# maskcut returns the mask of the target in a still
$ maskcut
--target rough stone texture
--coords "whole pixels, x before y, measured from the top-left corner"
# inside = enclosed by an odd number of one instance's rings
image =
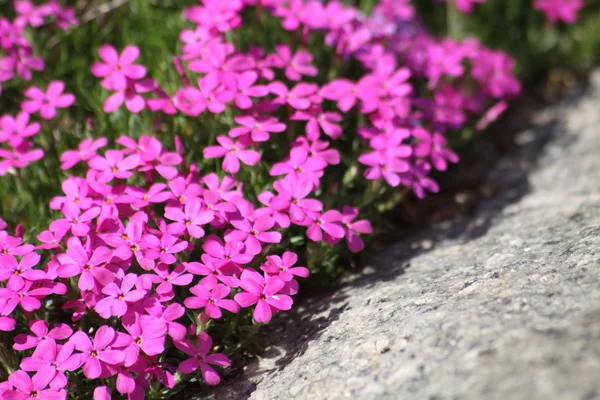
[[[487,181],[498,193],[478,207],[476,214],[441,223],[393,247],[381,251],[364,273],[334,293],[307,302],[291,317],[280,317],[269,337],[280,338],[259,361],[248,366],[245,375],[208,395],[218,399],[417,399],[600,399],[600,75],[594,75],[586,92],[535,114],[533,128],[519,134],[516,139],[521,149],[498,164]]]

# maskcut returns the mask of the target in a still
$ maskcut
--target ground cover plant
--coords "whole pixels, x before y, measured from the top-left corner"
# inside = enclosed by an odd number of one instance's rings
[[[501,6],[499,1],[467,0],[430,3],[429,10],[408,1],[390,0],[351,2],[303,0],[248,0],[64,2],[0,1],[0,108],[0,333],[8,346],[0,348],[1,396],[8,399],[49,398],[169,398],[191,381],[217,385],[222,371],[244,352],[254,352],[252,336],[278,312],[291,309],[305,279],[329,280],[354,263],[386,213],[409,195],[421,198],[439,191],[437,180],[459,157],[455,149],[498,118],[523,88],[518,76],[528,76],[541,69],[530,57],[513,58],[508,52],[487,45],[485,31],[474,37],[465,36],[466,25],[478,26]],[[594,29],[595,6],[582,22],[574,25],[585,4],[579,0],[515,1],[533,21],[526,27],[534,37],[558,38],[551,44],[526,44],[530,53],[552,55],[579,63],[596,61],[579,29]],[[497,40],[503,48],[519,39]],[[440,24],[440,12],[448,19]]]

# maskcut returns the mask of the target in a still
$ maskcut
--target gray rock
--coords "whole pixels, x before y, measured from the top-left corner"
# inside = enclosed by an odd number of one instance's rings
[[[405,242],[380,251],[363,273],[334,293],[309,300],[292,316],[280,315],[270,336],[275,342],[257,362],[247,366],[245,374],[236,381],[226,383],[208,396],[219,399],[381,399],[600,399],[600,74],[595,74],[586,92],[535,114],[534,127],[519,134],[516,141],[521,149],[498,164],[487,179],[497,194],[479,206],[475,214],[439,224]]]

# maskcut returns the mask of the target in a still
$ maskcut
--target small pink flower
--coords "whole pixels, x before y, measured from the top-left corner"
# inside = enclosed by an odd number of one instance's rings
[[[353,221],[358,217],[359,211],[357,208],[353,208],[345,205],[342,212],[342,223],[346,229],[346,238],[348,246],[351,252],[357,253],[363,250],[364,246],[364,242],[356,233],[368,234],[372,233],[372,228],[371,223],[367,220]]]
[[[59,254],[58,258],[60,265],[57,272],[59,277],[68,278],[79,275],[78,288],[83,291],[92,290],[96,285],[97,281],[103,286],[113,282],[114,278],[114,274],[104,266],[112,259],[113,252],[109,248],[102,246],[95,248],[90,256],[81,243],[75,242],[71,242],[65,253]]]
[[[180,264],[175,267],[173,271],[169,271],[169,266],[163,263],[159,263],[154,270],[156,275],[143,275],[141,279],[148,279],[155,284],[159,284],[156,288],[156,293],[162,294],[171,293],[173,290],[173,285],[178,286],[187,286],[193,281],[193,275],[186,273],[186,269],[185,264]]]
[[[48,399],[65,400],[67,395],[64,389],[57,391],[46,388],[55,375],[56,371],[54,366],[43,365],[32,378],[23,370],[18,370],[14,372],[8,377],[8,382],[16,389],[5,392],[2,397],[6,398],[24,400]]]
[[[244,242],[248,252],[252,254],[258,254],[262,249],[261,243],[279,243],[282,237],[281,233],[268,231],[274,227],[275,223],[273,218],[265,216],[258,217],[252,222],[247,219],[236,219],[229,222],[237,229],[225,235],[226,241],[235,241]]]
[[[223,169],[228,172],[234,174],[238,172],[240,167],[239,161],[247,165],[252,166],[256,164],[260,161],[260,155],[258,152],[251,150],[245,150],[245,148],[251,146],[253,143],[248,135],[244,135],[239,138],[237,142],[235,142],[226,136],[220,136],[216,138],[220,145],[221,146],[208,146],[203,150],[205,158],[219,158],[224,157],[223,164]]]
[[[198,337],[198,347],[196,348],[187,342],[175,341],[175,347],[192,357],[180,363],[179,370],[185,374],[189,374],[200,368],[204,381],[209,385],[216,385],[220,382],[220,378],[218,374],[209,364],[227,367],[231,365],[229,358],[225,355],[221,353],[208,354],[212,347],[212,339],[206,332],[201,332]]]
[[[88,165],[93,169],[100,172],[97,176],[98,180],[104,183],[109,182],[115,178],[120,179],[126,179],[132,176],[133,174],[132,170],[139,166],[141,161],[139,156],[136,153],[125,157],[123,151],[113,150],[107,150],[105,153],[105,157],[97,156],[88,161]]]
[[[170,233],[177,235],[179,235],[187,231],[190,236],[197,239],[203,237],[205,232],[202,226],[211,222],[214,218],[214,212],[204,207],[201,200],[196,198],[197,199],[192,199],[185,205],[183,210],[175,207],[167,207],[165,210],[165,218],[176,222],[170,224],[168,228]]]
[[[127,368],[132,365],[137,361],[140,350],[147,355],[151,356],[160,354],[165,351],[165,335],[167,331],[167,325],[162,321],[155,319],[148,320],[136,313],[132,313],[123,317],[123,324],[126,330],[131,335],[132,341],[124,350],[125,356],[124,364]]]
[[[340,212],[336,210],[329,210],[324,213],[315,219],[309,227],[306,233],[310,240],[317,242],[323,240],[323,231],[334,239],[339,239],[344,237],[345,233],[344,228],[339,224],[342,220],[342,216]]]
[[[23,143],[24,139],[35,135],[39,132],[41,125],[37,122],[29,123],[30,119],[30,115],[24,112],[18,113],[16,119],[9,115],[6,115],[0,118],[0,142],[7,142],[12,147],[18,147]]]
[[[136,274],[132,273],[125,275],[119,287],[116,283],[110,283],[102,289],[102,293],[108,296],[98,302],[95,307],[96,312],[105,318],[109,318],[111,316],[123,316],[127,311],[129,303],[135,303],[140,300],[146,295],[147,291],[142,289],[133,289],[138,277]]]
[[[135,46],[127,46],[120,55],[112,45],[104,45],[99,48],[98,52],[103,62],[97,62],[92,65],[91,69],[94,76],[104,78],[101,85],[107,89],[116,91],[125,89],[127,86],[127,79],[136,80],[143,78],[146,74],[146,69],[142,65],[134,64],[135,60],[139,57],[139,48]]]
[[[299,81],[302,79],[302,75],[309,76],[317,76],[318,72],[318,68],[311,64],[313,60],[313,56],[308,52],[304,50],[299,50],[293,55],[289,46],[284,44],[275,45],[276,54],[269,58],[269,59],[274,67],[285,69],[285,73],[287,78],[293,81]]]
[[[59,340],[63,340],[69,338],[73,332],[69,326],[65,324],[59,324],[49,331],[47,322],[39,320],[30,322],[29,325],[30,330],[35,334],[35,336],[20,334],[15,337],[13,348],[16,350],[27,350],[36,347],[39,343],[48,339]]]
[[[53,367],[57,370],[49,384],[50,388],[57,391],[63,389],[68,383],[65,371],[74,371],[80,368],[82,364],[82,358],[80,354],[73,354],[75,347],[73,343],[69,342],[63,345],[57,345],[54,339],[49,339],[41,342],[31,356],[23,359],[20,366],[25,371],[39,371],[48,366]]]
[[[46,275],[45,271],[33,269],[39,262],[41,258],[39,254],[33,252],[26,255],[19,261],[12,255],[0,255],[0,281],[9,280],[7,281],[17,287],[21,287],[25,284],[25,279],[29,281],[35,281],[44,279]]]
[[[40,112],[40,116],[45,119],[53,119],[56,115],[56,108],[66,108],[72,105],[75,100],[74,94],[67,93],[63,94],[65,86],[62,81],[52,81],[49,85],[45,94],[39,87],[33,86],[26,90],[24,94],[26,97],[30,99],[22,103],[22,109],[29,114]]]
[[[99,215],[102,210],[98,207],[93,207],[82,213],[79,207],[73,203],[66,203],[62,210],[65,217],[64,219],[60,219],[53,221],[50,225],[50,230],[57,232],[59,231],[66,232],[70,229],[74,236],[86,236],[90,230],[91,221]]]
[[[287,251],[283,253],[282,257],[275,255],[267,256],[267,262],[261,266],[262,270],[270,275],[275,275],[285,282],[291,281],[296,276],[305,278],[309,276],[310,272],[306,267],[298,266],[294,267],[294,266],[298,260],[297,254]]]
[[[235,295],[234,299],[241,307],[246,308],[256,304],[253,314],[255,321],[263,323],[271,321],[273,311],[287,310],[291,309],[293,302],[292,298],[287,295],[278,293],[285,287],[285,282],[278,277],[272,276],[264,277],[253,269],[246,269],[242,272],[240,284],[244,291]]]
[[[107,145],[107,138],[101,138],[95,139],[89,138],[83,140],[78,147],[78,150],[68,150],[63,153],[60,159],[61,163],[61,169],[66,170],[71,168],[81,161],[87,161],[96,156],[96,151]]]
[[[221,307],[233,313],[238,313],[240,308],[238,304],[234,301],[226,298],[230,292],[230,287],[222,284],[215,284],[211,286],[197,285],[191,288],[190,287],[190,292],[196,296],[192,297],[189,297],[184,300],[184,303],[187,308],[193,309],[204,308],[204,311],[209,318],[218,319],[222,317]]]
[[[93,342],[90,339],[87,334],[81,331],[77,332],[70,338],[70,342],[74,344],[76,349],[81,352],[84,375],[89,379],[95,379],[101,376],[104,365],[108,364],[113,365],[122,363],[125,359],[125,353],[120,350],[115,350],[111,349],[111,345],[116,338],[116,333],[114,329],[108,326],[103,325],[96,331]]]
[[[286,125],[280,122],[277,118],[271,117],[262,117],[256,118],[249,115],[247,116],[242,116],[234,118],[235,121],[242,126],[233,128],[228,133],[230,137],[234,138],[248,134],[254,142],[261,142],[268,141],[270,137],[270,133],[277,133],[282,132],[286,129]]]

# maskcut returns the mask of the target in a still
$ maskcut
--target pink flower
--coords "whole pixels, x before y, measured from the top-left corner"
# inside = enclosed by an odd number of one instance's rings
[[[143,79],[136,81],[128,80],[126,88],[118,90],[106,99],[103,104],[103,110],[107,113],[111,113],[117,110],[124,103],[129,111],[133,113],[139,113],[146,107],[146,103],[141,94],[150,92],[156,90],[156,82],[151,79]]]
[[[238,281],[235,275],[239,273],[241,269],[239,265],[233,262],[220,262],[207,254],[203,254],[201,257],[202,263],[198,262],[194,262],[184,263],[188,272],[197,275],[206,276],[200,282],[201,285],[208,286],[212,286],[220,281],[230,287],[238,287]]]
[[[69,326],[65,324],[59,324],[49,331],[46,321],[37,320],[39,321],[32,321],[28,324],[30,329],[35,335],[35,336],[20,334],[15,337],[13,348],[16,350],[26,350],[38,346],[39,343],[48,339],[59,340],[63,340],[69,338],[73,332]]]
[[[99,48],[98,52],[101,59],[105,62],[97,62],[92,65],[91,70],[93,75],[100,78],[104,78],[100,84],[107,89],[116,91],[125,89],[127,86],[127,79],[136,80],[143,78],[146,74],[146,69],[141,65],[133,64],[138,57],[140,52],[138,47],[134,46],[126,46],[120,56],[113,46],[109,45],[104,45]]]
[[[163,203],[170,199],[171,199],[171,192],[163,191],[168,185],[161,183],[156,183],[146,190],[144,188],[132,186],[126,189],[127,193],[132,197],[136,199],[133,203],[135,207],[141,209],[151,204],[158,203]]]
[[[218,374],[209,364],[227,367],[231,365],[229,358],[225,355],[221,353],[208,354],[212,347],[212,339],[206,332],[201,332],[198,337],[198,347],[196,348],[187,342],[175,341],[174,344],[178,349],[192,357],[180,363],[179,370],[185,374],[189,374],[200,368],[204,381],[209,385],[216,385],[220,382],[220,378]]]
[[[71,341],[63,345],[57,345],[54,339],[49,339],[41,342],[33,353],[31,357],[27,357],[22,360],[20,367],[26,371],[39,371],[43,368],[49,366],[56,368],[55,374],[49,384],[50,388],[57,391],[67,386],[68,381],[64,371],[74,371],[80,368],[82,364],[82,358],[80,354],[73,354],[75,347]]]
[[[233,128],[228,132],[229,136],[233,138],[249,134],[253,142],[259,142],[268,141],[270,137],[270,133],[277,132],[277,133],[282,132],[286,129],[286,124],[280,122],[277,118],[271,117],[262,117],[256,118],[250,115],[246,116],[240,116],[233,119],[242,126]]]
[[[181,324],[174,321],[182,317],[185,313],[185,308],[177,303],[173,303],[164,309],[162,306],[158,307],[154,307],[150,309],[146,309],[147,312],[159,321],[163,321],[167,326],[167,333],[175,340],[183,340],[186,334],[186,328]]]
[[[282,162],[274,164],[270,171],[270,176],[284,175],[292,176],[297,179],[306,180],[312,183],[315,187],[319,187],[319,179],[323,174],[323,170],[327,167],[327,163],[324,159],[315,157],[309,157],[309,152],[307,148],[303,147],[293,147],[290,152],[289,158]]]
[[[214,220],[214,212],[204,207],[201,200],[197,198],[196,199],[192,199],[184,205],[184,209],[173,207],[167,207],[165,210],[165,218],[176,222],[170,224],[168,228],[170,233],[177,235],[180,235],[186,231],[192,237],[197,239],[203,237],[205,233],[202,227]]]
[[[416,138],[420,140],[420,142],[414,145],[414,154],[418,157],[424,158],[431,157],[431,161],[436,169],[442,171],[447,170],[447,160],[455,164],[460,160],[457,154],[446,147],[447,141],[445,137],[439,132],[434,132],[433,135],[421,128],[413,130],[412,135]]]
[[[225,82],[229,89],[235,92],[235,102],[237,107],[243,110],[247,110],[253,107],[253,103],[251,97],[263,97],[269,94],[266,86],[262,85],[254,85],[258,79],[257,73],[253,71],[246,71],[235,75],[235,78]]]
[[[359,211],[357,208],[353,208],[345,205],[342,212],[342,223],[346,229],[346,238],[348,246],[351,252],[357,253],[363,250],[364,246],[364,242],[356,233],[368,234],[372,233],[372,228],[371,223],[367,220],[353,221],[358,217]]]
[[[120,179],[126,179],[132,176],[133,174],[132,170],[139,166],[141,161],[139,156],[136,153],[125,157],[123,151],[113,150],[107,150],[105,153],[105,157],[97,156],[88,161],[88,165],[93,169],[100,172],[97,176],[98,180],[104,183],[109,182],[115,178]]]
[[[177,259],[174,255],[187,249],[188,245],[188,241],[180,241],[177,237],[164,232],[159,240],[155,235],[145,235],[142,240],[142,245],[144,248],[144,256],[152,260],[160,259],[163,263],[170,264],[177,262]]]
[[[339,239],[345,236],[344,228],[340,224],[342,220],[342,216],[340,212],[336,210],[330,210],[315,218],[314,220],[307,230],[307,237],[313,241],[317,242],[323,239],[323,231],[334,239]]]
[[[101,210],[99,207],[93,207],[82,213],[79,207],[72,203],[66,203],[62,210],[65,217],[64,219],[60,219],[53,221],[50,225],[50,230],[57,232],[58,231],[66,232],[70,229],[74,236],[86,236],[90,230],[90,222],[100,214]]]
[[[318,68],[311,64],[313,60],[313,56],[308,52],[304,50],[298,50],[293,56],[289,46],[284,44],[275,45],[276,54],[269,58],[269,59],[274,67],[285,69],[285,73],[287,78],[293,81],[299,81],[302,79],[302,75],[311,76],[317,76],[318,72]]]
[[[5,255],[9,255],[22,256],[32,252],[34,250],[34,246],[29,244],[22,245],[23,241],[20,237],[15,237],[11,236],[5,231],[0,231],[0,254]]]
[[[334,139],[338,139],[343,133],[342,127],[336,124],[342,121],[343,117],[339,113],[333,112],[324,112],[319,105],[306,111],[298,111],[289,118],[292,120],[302,120],[307,121],[306,130],[307,138],[312,141],[318,140],[321,134],[321,129],[328,136]]]
[[[98,302],[95,307],[96,312],[104,318],[108,318],[111,316],[123,316],[127,311],[129,303],[135,303],[143,298],[147,293],[147,291],[142,289],[133,289],[138,277],[135,273],[129,273],[123,278],[119,287],[116,283],[110,283],[102,289],[102,293],[107,296]]]
[[[237,142],[235,142],[226,136],[220,136],[216,138],[220,145],[221,146],[209,146],[203,149],[204,158],[219,158],[224,157],[222,166],[225,171],[235,174],[239,171],[240,165],[239,161],[247,165],[252,166],[256,164],[260,161],[260,155],[258,152],[251,150],[245,150],[245,148],[251,146],[253,143],[248,135],[244,135],[239,138]]]
[[[286,250],[281,257],[275,255],[267,256],[267,262],[261,266],[262,270],[270,275],[277,275],[282,281],[287,282],[291,281],[296,276],[305,278],[309,276],[310,272],[306,267],[299,266],[293,267],[298,260],[297,254]]]
[[[230,292],[230,287],[218,283],[211,286],[197,285],[191,288],[190,287],[190,292],[196,296],[192,297],[189,297],[184,300],[184,303],[187,308],[193,309],[204,308],[204,311],[209,318],[218,319],[222,317],[221,307],[233,313],[238,313],[240,308],[238,304],[234,301],[226,298]]]
[[[36,135],[40,129],[40,125],[37,121],[30,124],[29,125],[30,115],[24,112],[18,113],[16,119],[9,115],[6,115],[0,118],[0,142],[7,142],[13,148],[17,147],[23,143],[24,139]]]
[[[56,113],[56,108],[66,108],[72,105],[75,100],[74,94],[67,93],[63,94],[65,86],[62,81],[51,81],[45,93],[37,87],[33,86],[26,90],[24,94],[26,97],[30,99],[22,103],[22,110],[30,114],[40,112],[40,116],[45,119],[51,119],[55,117]]]
[[[318,97],[317,93],[319,89],[317,85],[302,82],[297,84],[290,90],[283,82],[276,81],[269,84],[268,88],[271,93],[279,96],[272,102],[279,106],[287,104],[297,110],[306,110],[310,108],[315,96]]]
[[[238,241],[229,241],[223,244],[219,238],[214,235],[210,235],[205,241],[202,248],[206,254],[219,261],[223,264],[232,263],[243,265],[251,262],[254,256],[243,252],[244,246],[242,242]]]
[[[96,156],[96,151],[107,145],[107,138],[101,138],[95,139],[89,138],[83,140],[79,145],[77,150],[66,150],[61,156],[60,160],[62,164],[60,169],[66,170],[71,168],[81,161],[87,161]]]
[[[547,19],[552,22],[557,22],[561,20],[569,24],[576,22],[577,18],[577,13],[584,5],[584,0],[535,0],[534,5],[535,9],[543,11]]]
[[[7,391],[3,394],[3,398],[19,400],[35,400],[40,399],[65,400],[67,395],[64,389],[57,391],[46,388],[55,375],[56,370],[53,366],[43,365],[32,378],[23,370],[14,371],[8,378],[8,382],[16,389]]]
[[[311,214],[321,212],[323,208],[322,203],[315,199],[305,199],[313,191],[313,184],[306,180],[289,175],[288,177],[275,181],[273,186],[279,195],[270,200],[270,204],[279,209],[288,209],[290,217],[294,223],[301,223],[305,218],[307,213]]]
[[[155,319],[148,319],[136,313],[132,313],[123,317],[123,324],[125,328],[131,336],[132,342],[123,350],[126,356],[123,364],[127,367],[132,365],[137,361],[140,350],[150,356],[161,354],[165,351],[165,334],[167,331],[167,325],[162,321]]]
[[[256,218],[254,222],[252,222],[247,219],[236,219],[229,222],[237,229],[225,235],[226,241],[237,241],[244,242],[248,252],[252,254],[259,254],[262,248],[261,243],[279,243],[283,236],[278,232],[268,232],[274,226],[275,222],[271,217],[263,216]]]
[[[24,285],[17,286],[14,281],[7,284],[6,288],[0,288],[0,300],[4,300],[4,307],[1,312],[2,316],[10,315],[19,304],[26,311],[30,312],[39,309],[42,305],[38,298],[43,298],[52,293],[51,289],[47,287],[39,287],[32,289],[33,282],[29,281],[25,281]]]
[[[193,275],[186,273],[186,269],[185,264],[180,264],[175,267],[173,271],[169,271],[169,265],[160,262],[153,271],[157,274],[155,275],[143,275],[142,279],[148,279],[155,284],[159,284],[156,290],[157,293],[162,294],[171,293],[173,290],[173,285],[178,286],[187,286],[193,281]]]
[[[25,284],[24,280],[35,281],[44,279],[46,275],[45,271],[32,269],[39,263],[41,256],[38,254],[33,252],[26,254],[19,262],[13,255],[0,255],[0,281],[4,281],[8,279],[9,283],[11,283],[16,287],[21,287]]]
[[[81,331],[77,332],[70,338],[70,342],[74,344],[76,349],[81,352],[84,375],[89,379],[95,379],[100,377],[104,365],[108,364],[113,365],[122,363],[125,359],[125,352],[118,350],[114,350],[110,348],[111,345],[116,338],[116,333],[114,329],[108,326],[103,325],[96,331],[93,342],[90,339],[87,334]]]
[[[272,276],[264,277],[253,269],[246,269],[242,272],[240,285],[245,291],[235,295],[234,299],[241,307],[246,308],[256,304],[253,316],[256,321],[262,323],[271,321],[273,311],[287,310],[291,309],[293,302],[292,298],[287,295],[278,293],[285,287],[285,282],[278,277]]]
[[[114,280],[114,274],[104,266],[112,259],[113,252],[109,248],[102,246],[96,248],[89,254],[80,243],[73,241],[68,247],[65,253],[59,254],[58,258],[60,265],[57,272],[59,277],[68,278],[79,275],[78,288],[83,291],[92,290],[96,285],[98,281],[102,286],[106,286]]]

